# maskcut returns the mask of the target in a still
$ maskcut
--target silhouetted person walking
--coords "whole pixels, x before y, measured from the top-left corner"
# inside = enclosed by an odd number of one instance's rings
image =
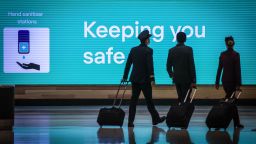
[[[140,39],[141,43],[140,45],[133,48],[130,51],[126,64],[123,77],[123,80],[127,80],[130,68],[133,65],[132,71],[130,75],[130,80],[132,83],[132,95],[129,107],[129,111],[128,126],[130,127],[134,127],[133,123],[135,118],[136,108],[137,102],[141,91],[143,92],[147,105],[147,107],[152,117],[152,121],[153,125],[157,125],[157,124],[162,122],[165,120],[165,116],[161,117],[159,115],[155,108],[155,107],[152,100],[152,86],[150,85],[153,85],[155,80],[154,77],[153,56],[153,51],[152,49],[148,47],[150,41],[149,39],[151,35],[148,30],[144,30],[139,34],[138,39]]]
[[[178,100],[180,104],[184,101],[187,91],[192,87],[196,88],[196,74],[192,48],[184,44],[186,41],[186,34],[183,32],[179,32],[176,37],[177,41],[177,45],[169,50],[166,67],[170,78],[172,78],[174,83],[175,83],[178,96]]]
[[[235,90],[240,90],[241,82],[241,73],[240,60],[240,56],[238,52],[234,51],[233,46],[234,48],[235,43],[233,37],[231,36],[225,38],[225,42],[227,49],[226,51],[222,52],[219,58],[219,62],[216,79],[215,86],[216,89],[219,89],[219,84],[221,73],[222,73],[222,83],[224,90],[226,94],[225,98],[230,98],[233,92],[237,91]],[[234,122],[234,126],[239,128],[243,128],[244,126],[240,124],[240,121],[237,108],[234,104],[234,112],[233,116]],[[222,69],[223,70],[223,74],[222,71]]]

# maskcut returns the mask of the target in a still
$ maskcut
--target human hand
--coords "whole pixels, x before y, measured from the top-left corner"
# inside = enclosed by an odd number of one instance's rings
[[[192,83],[191,86],[191,88],[195,88],[196,90],[197,86],[195,83]]]
[[[151,81],[151,86],[154,87],[155,85],[155,81]]]
[[[218,91],[219,88],[219,84],[215,84],[215,87]]]
[[[236,86],[236,90],[238,91],[242,91],[240,88],[240,86]]]

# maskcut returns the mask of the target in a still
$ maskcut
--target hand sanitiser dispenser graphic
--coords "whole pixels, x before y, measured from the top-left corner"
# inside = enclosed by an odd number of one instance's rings
[[[29,31],[27,30],[19,30],[18,33],[18,53],[21,54],[28,54],[30,49],[29,44]]]
[[[49,56],[49,28],[19,28],[7,27],[9,28],[4,28],[4,72],[7,73],[47,73],[50,71]]]

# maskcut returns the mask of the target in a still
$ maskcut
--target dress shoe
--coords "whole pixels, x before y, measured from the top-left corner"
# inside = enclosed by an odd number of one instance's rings
[[[239,128],[244,128],[244,125],[240,124],[238,124],[234,127]]]
[[[161,117],[156,121],[153,122],[153,125],[156,125],[163,122],[164,120],[165,122],[166,116],[163,116]]]

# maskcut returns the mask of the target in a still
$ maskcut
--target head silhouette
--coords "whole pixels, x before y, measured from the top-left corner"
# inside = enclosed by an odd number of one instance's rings
[[[149,34],[149,31],[147,30],[145,30],[141,32],[138,36],[138,38],[141,42],[142,43],[148,45],[150,42],[149,38],[153,35]]]
[[[177,32],[176,38],[178,43],[182,43],[186,42],[186,34],[183,32],[179,32],[178,34]]]
[[[228,49],[233,48],[233,47],[235,44],[234,38],[232,36],[228,36],[226,37],[225,38],[225,43]]]

